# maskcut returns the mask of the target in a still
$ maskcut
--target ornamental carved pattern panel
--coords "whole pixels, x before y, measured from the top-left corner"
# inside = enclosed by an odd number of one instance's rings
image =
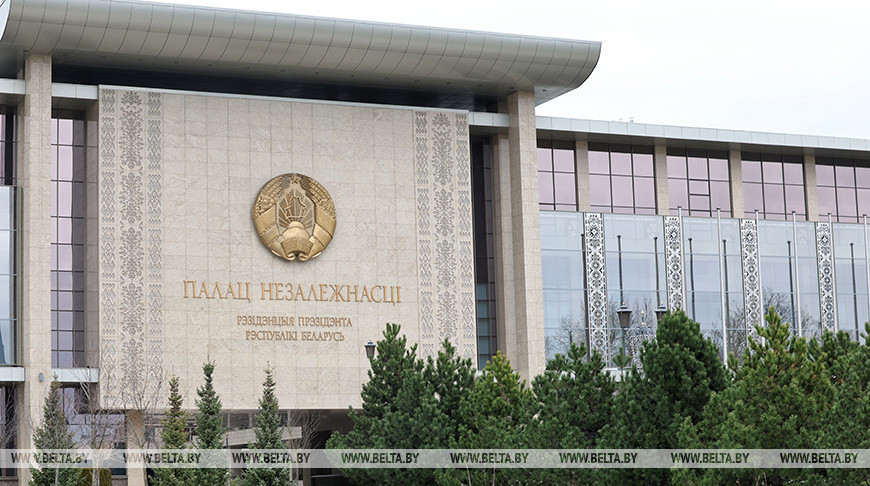
[[[667,287],[668,309],[685,309],[685,295],[684,278],[683,235],[682,226],[680,218],[676,216],[666,216],[664,224],[665,244],[666,282]]]
[[[749,219],[740,220],[741,246],[741,254],[745,310],[745,324],[748,337],[756,337],[755,325],[760,324],[764,314],[760,273],[759,246],[757,221]]]
[[[819,281],[820,313],[822,330],[834,331],[836,327],[836,287],[834,269],[832,230],[832,223],[820,222],[815,224],[816,243]]]
[[[599,213],[584,213],[584,228],[586,248],[586,258],[588,303],[589,337],[591,351],[598,351],[603,356],[608,356],[607,309],[607,299],[603,216]]]
[[[100,94],[98,196],[100,293],[99,297],[100,335],[101,400],[107,405],[130,407],[149,394],[159,392],[163,378],[163,238],[162,95],[158,93],[108,89],[101,89]]]
[[[470,158],[468,139],[468,122],[466,114],[429,111],[415,111],[413,118],[415,166],[417,259],[419,280],[420,324],[420,351],[423,356],[436,354],[441,342],[447,338],[465,358],[476,357],[476,334],[475,323]]]

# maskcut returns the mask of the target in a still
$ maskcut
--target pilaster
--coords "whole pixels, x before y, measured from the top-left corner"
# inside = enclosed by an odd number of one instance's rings
[[[589,164],[588,141],[575,141],[575,159],[576,181],[578,204],[578,210],[581,212],[587,212],[591,211],[591,190],[589,180]]]
[[[670,206],[668,190],[667,167],[667,147],[661,143],[654,146],[654,167],[656,198],[656,202],[657,214],[665,216],[669,214],[669,210]]]
[[[513,240],[513,277],[514,289],[513,302],[516,319],[516,332],[507,338],[515,340],[517,352],[514,356],[509,356],[515,369],[527,380],[542,372],[545,364],[544,353],[543,300],[538,196],[539,192],[537,174],[535,100],[533,92],[518,92],[509,96],[507,100],[510,124],[508,132],[509,142],[510,205],[512,214],[511,233]]]
[[[818,199],[816,177],[816,164],[814,152],[809,151],[804,154],[804,161],[803,165],[804,173],[807,217],[807,221],[819,221]]]
[[[732,217],[739,218],[744,216],[744,204],[742,174],[742,168],[741,151],[737,149],[733,149],[729,151],[730,187],[732,211]],[[746,215],[748,218],[750,215]]]
[[[22,386],[19,438],[18,448],[32,448],[32,429],[40,424],[42,416],[41,409],[52,378],[51,359],[51,284],[50,280],[51,258],[50,230],[51,198],[50,170],[51,154],[51,56],[31,55],[25,60],[24,75],[26,90],[23,102],[19,106],[18,160],[17,165],[21,207],[19,224],[21,248],[19,258],[21,300],[19,304],[20,362],[25,368],[25,381]],[[27,484],[29,473],[21,469],[20,484]]]

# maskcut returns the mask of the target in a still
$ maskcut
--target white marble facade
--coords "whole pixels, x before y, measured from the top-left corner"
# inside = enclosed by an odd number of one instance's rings
[[[133,383],[146,394],[171,375],[179,375],[190,408],[207,359],[216,361],[216,386],[227,409],[254,409],[260,393],[264,367],[273,366],[282,407],[336,409],[360,405],[359,392],[368,368],[363,345],[379,338],[387,322],[399,323],[411,343],[419,343],[421,354],[433,353],[446,337],[469,359],[476,354],[468,122],[466,113],[228,96],[102,88],[99,101],[99,135],[98,204],[89,210],[99,223],[99,363],[103,393],[134,409],[136,400],[122,391]],[[310,176],[324,186],[337,206],[336,235],[322,255],[306,262],[288,262],[275,256],[260,241],[251,222],[252,205],[261,187],[274,176],[294,172]],[[303,326],[299,317],[331,317],[350,320],[351,326]],[[294,325],[249,325],[242,316],[294,318]],[[282,340],[260,332],[265,339],[249,339],[248,331],[280,331]],[[277,295],[275,284],[282,284],[281,300],[269,298]],[[287,284],[292,284],[294,300],[287,300]],[[356,298],[347,288],[357,285]],[[304,297],[294,293],[301,284]]]

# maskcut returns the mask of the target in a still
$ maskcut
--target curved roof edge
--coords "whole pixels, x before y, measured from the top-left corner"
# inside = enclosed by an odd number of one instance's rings
[[[596,42],[290,15],[122,0],[4,0],[9,11],[0,39],[0,76],[14,76],[27,54],[52,54],[56,63],[95,68],[154,70],[181,73],[358,85],[379,88],[410,88],[446,94],[462,92],[501,97],[515,91],[535,90],[538,105],[580,86],[589,77],[599,58],[601,44]]]

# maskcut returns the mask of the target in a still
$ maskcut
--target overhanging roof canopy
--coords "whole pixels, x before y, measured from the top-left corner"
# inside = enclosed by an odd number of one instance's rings
[[[597,63],[601,49],[598,42],[559,39],[244,11],[115,0],[5,0],[0,7],[0,76],[15,77],[27,54],[52,54],[55,63],[61,65],[255,79],[269,79],[386,89],[415,89],[445,96],[474,94],[501,97],[518,90],[535,90],[538,105],[582,85]]]

